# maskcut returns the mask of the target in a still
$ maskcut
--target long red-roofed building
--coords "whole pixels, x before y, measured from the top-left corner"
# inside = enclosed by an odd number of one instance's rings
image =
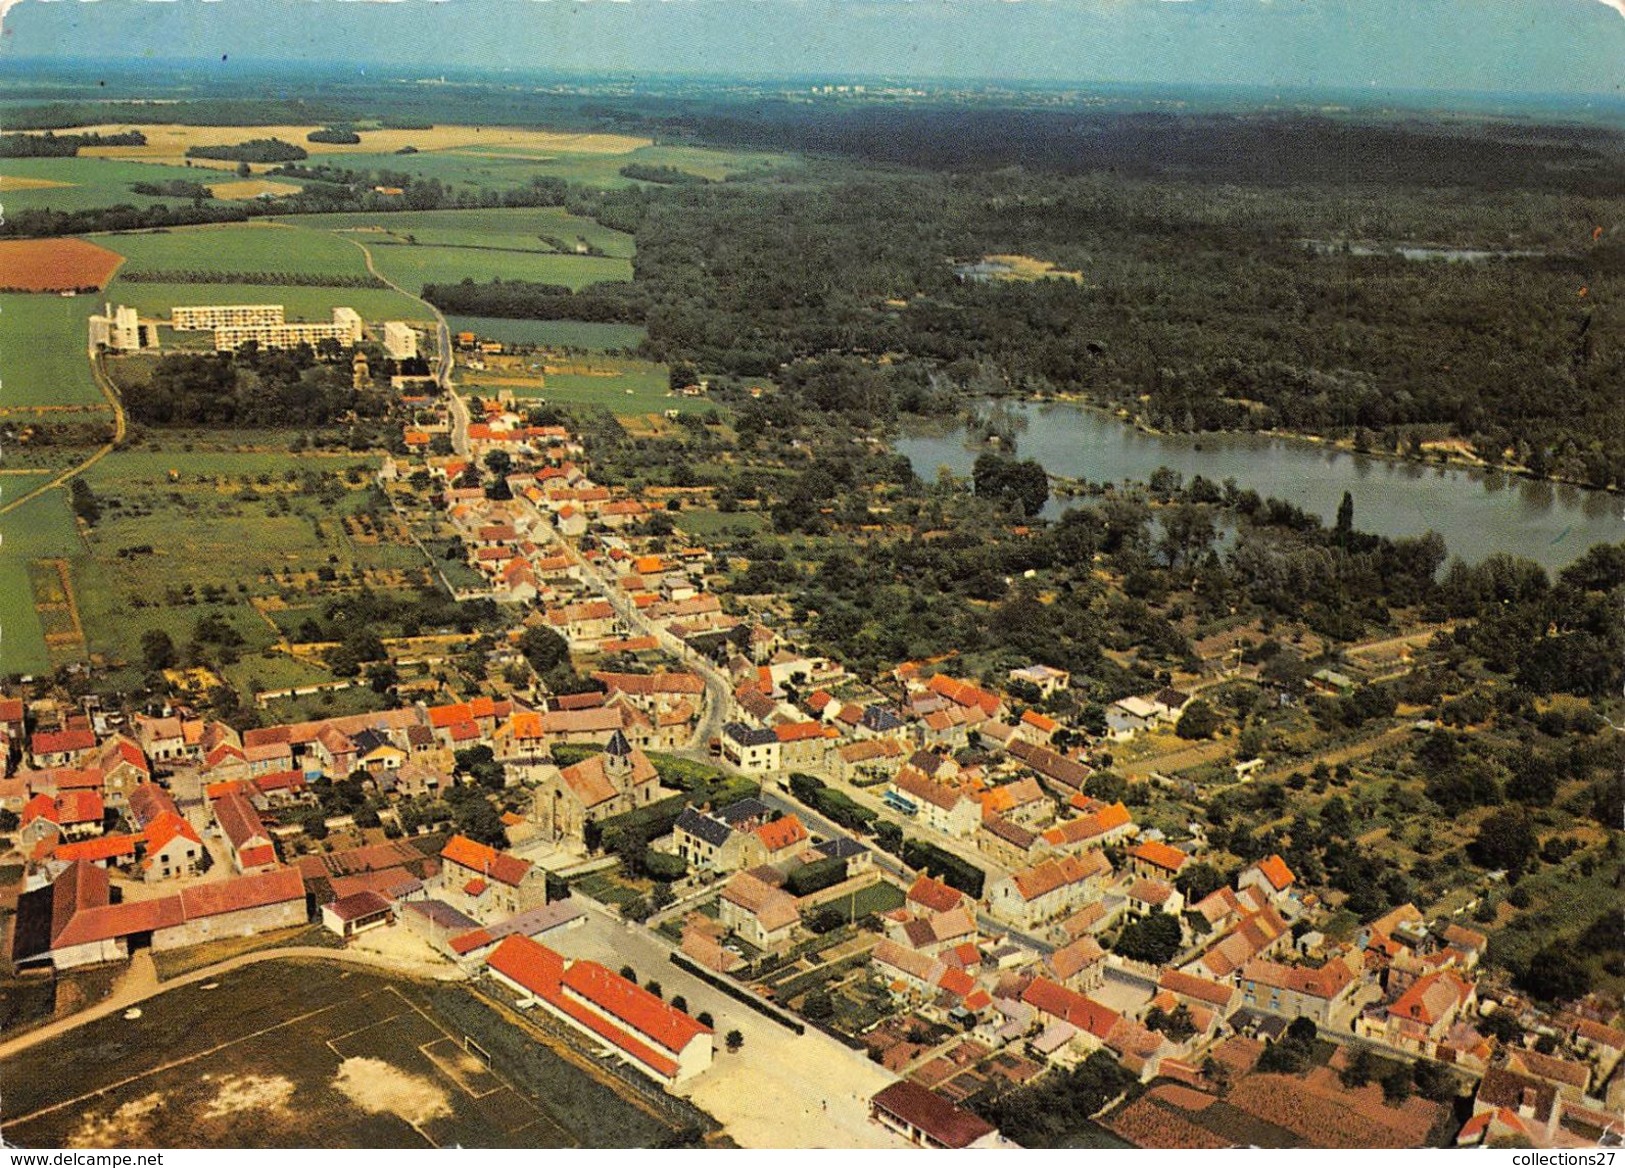
[[[668,1086],[683,1082],[708,1069],[712,1056],[712,1030],[633,983],[592,961],[568,961],[556,952],[522,935],[505,937],[488,958],[488,967],[494,976],[595,1041],[608,1044],[640,1070]]]

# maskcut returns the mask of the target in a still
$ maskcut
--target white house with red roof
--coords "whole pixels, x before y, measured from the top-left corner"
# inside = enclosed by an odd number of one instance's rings
[[[1244,869],[1237,878],[1236,884],[1238,891],[1251,887],[1259,890],[1273,903],[1279,904],[1288,898],[1296,882],[1296,877],[1280,855],[1274,854]]]
[[[487,967],[495,978],[598,1044],[607,1043],[636,1068],[668,1087],[687,1082],[710,1067],[713,1053],[712,1030],[639,986],[592,961],[571,961],[526,936],[514,935],[504,938],[489,957]]]

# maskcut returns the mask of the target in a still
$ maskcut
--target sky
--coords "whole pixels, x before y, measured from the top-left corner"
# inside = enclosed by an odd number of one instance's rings
[[[1271,86],[1392,91],[1426,89],[1513,93],[1572,93],[1625,97],[1625,0],[0,0],[5,19],[0,56],[96,59],[191,58],[230,68],[231,58],[352,64],[359,71],[513,68],[579,73],[786,75]]]

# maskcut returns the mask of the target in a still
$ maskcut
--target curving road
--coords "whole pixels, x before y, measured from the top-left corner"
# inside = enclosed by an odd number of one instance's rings
[[[357,247],[363,254],[368,273],[396,292],[425,306],[435,318],[437,359],[434,377],[438,386],[447,394],[453,426],[451,438],[454,451],[460,457],[468,458],[469,450],[467,431],[469,419],[466,404],[454,389],[452,381],[453,361],[450,330],[444,316],[436,306],[398,284],[376,267],[372,253],[362,242],[343,232],[332,233]]]

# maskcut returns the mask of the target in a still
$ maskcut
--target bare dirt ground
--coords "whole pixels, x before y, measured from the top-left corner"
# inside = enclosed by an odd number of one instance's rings
[[[393,1114],[415,1127],[421,1127],[429,1121],[451,1116],[452,1109],[446,1093],[429,1080],[409,1074],[378,1058],[354,1057],[342,1061],[332,1086],[364,1111]]]

